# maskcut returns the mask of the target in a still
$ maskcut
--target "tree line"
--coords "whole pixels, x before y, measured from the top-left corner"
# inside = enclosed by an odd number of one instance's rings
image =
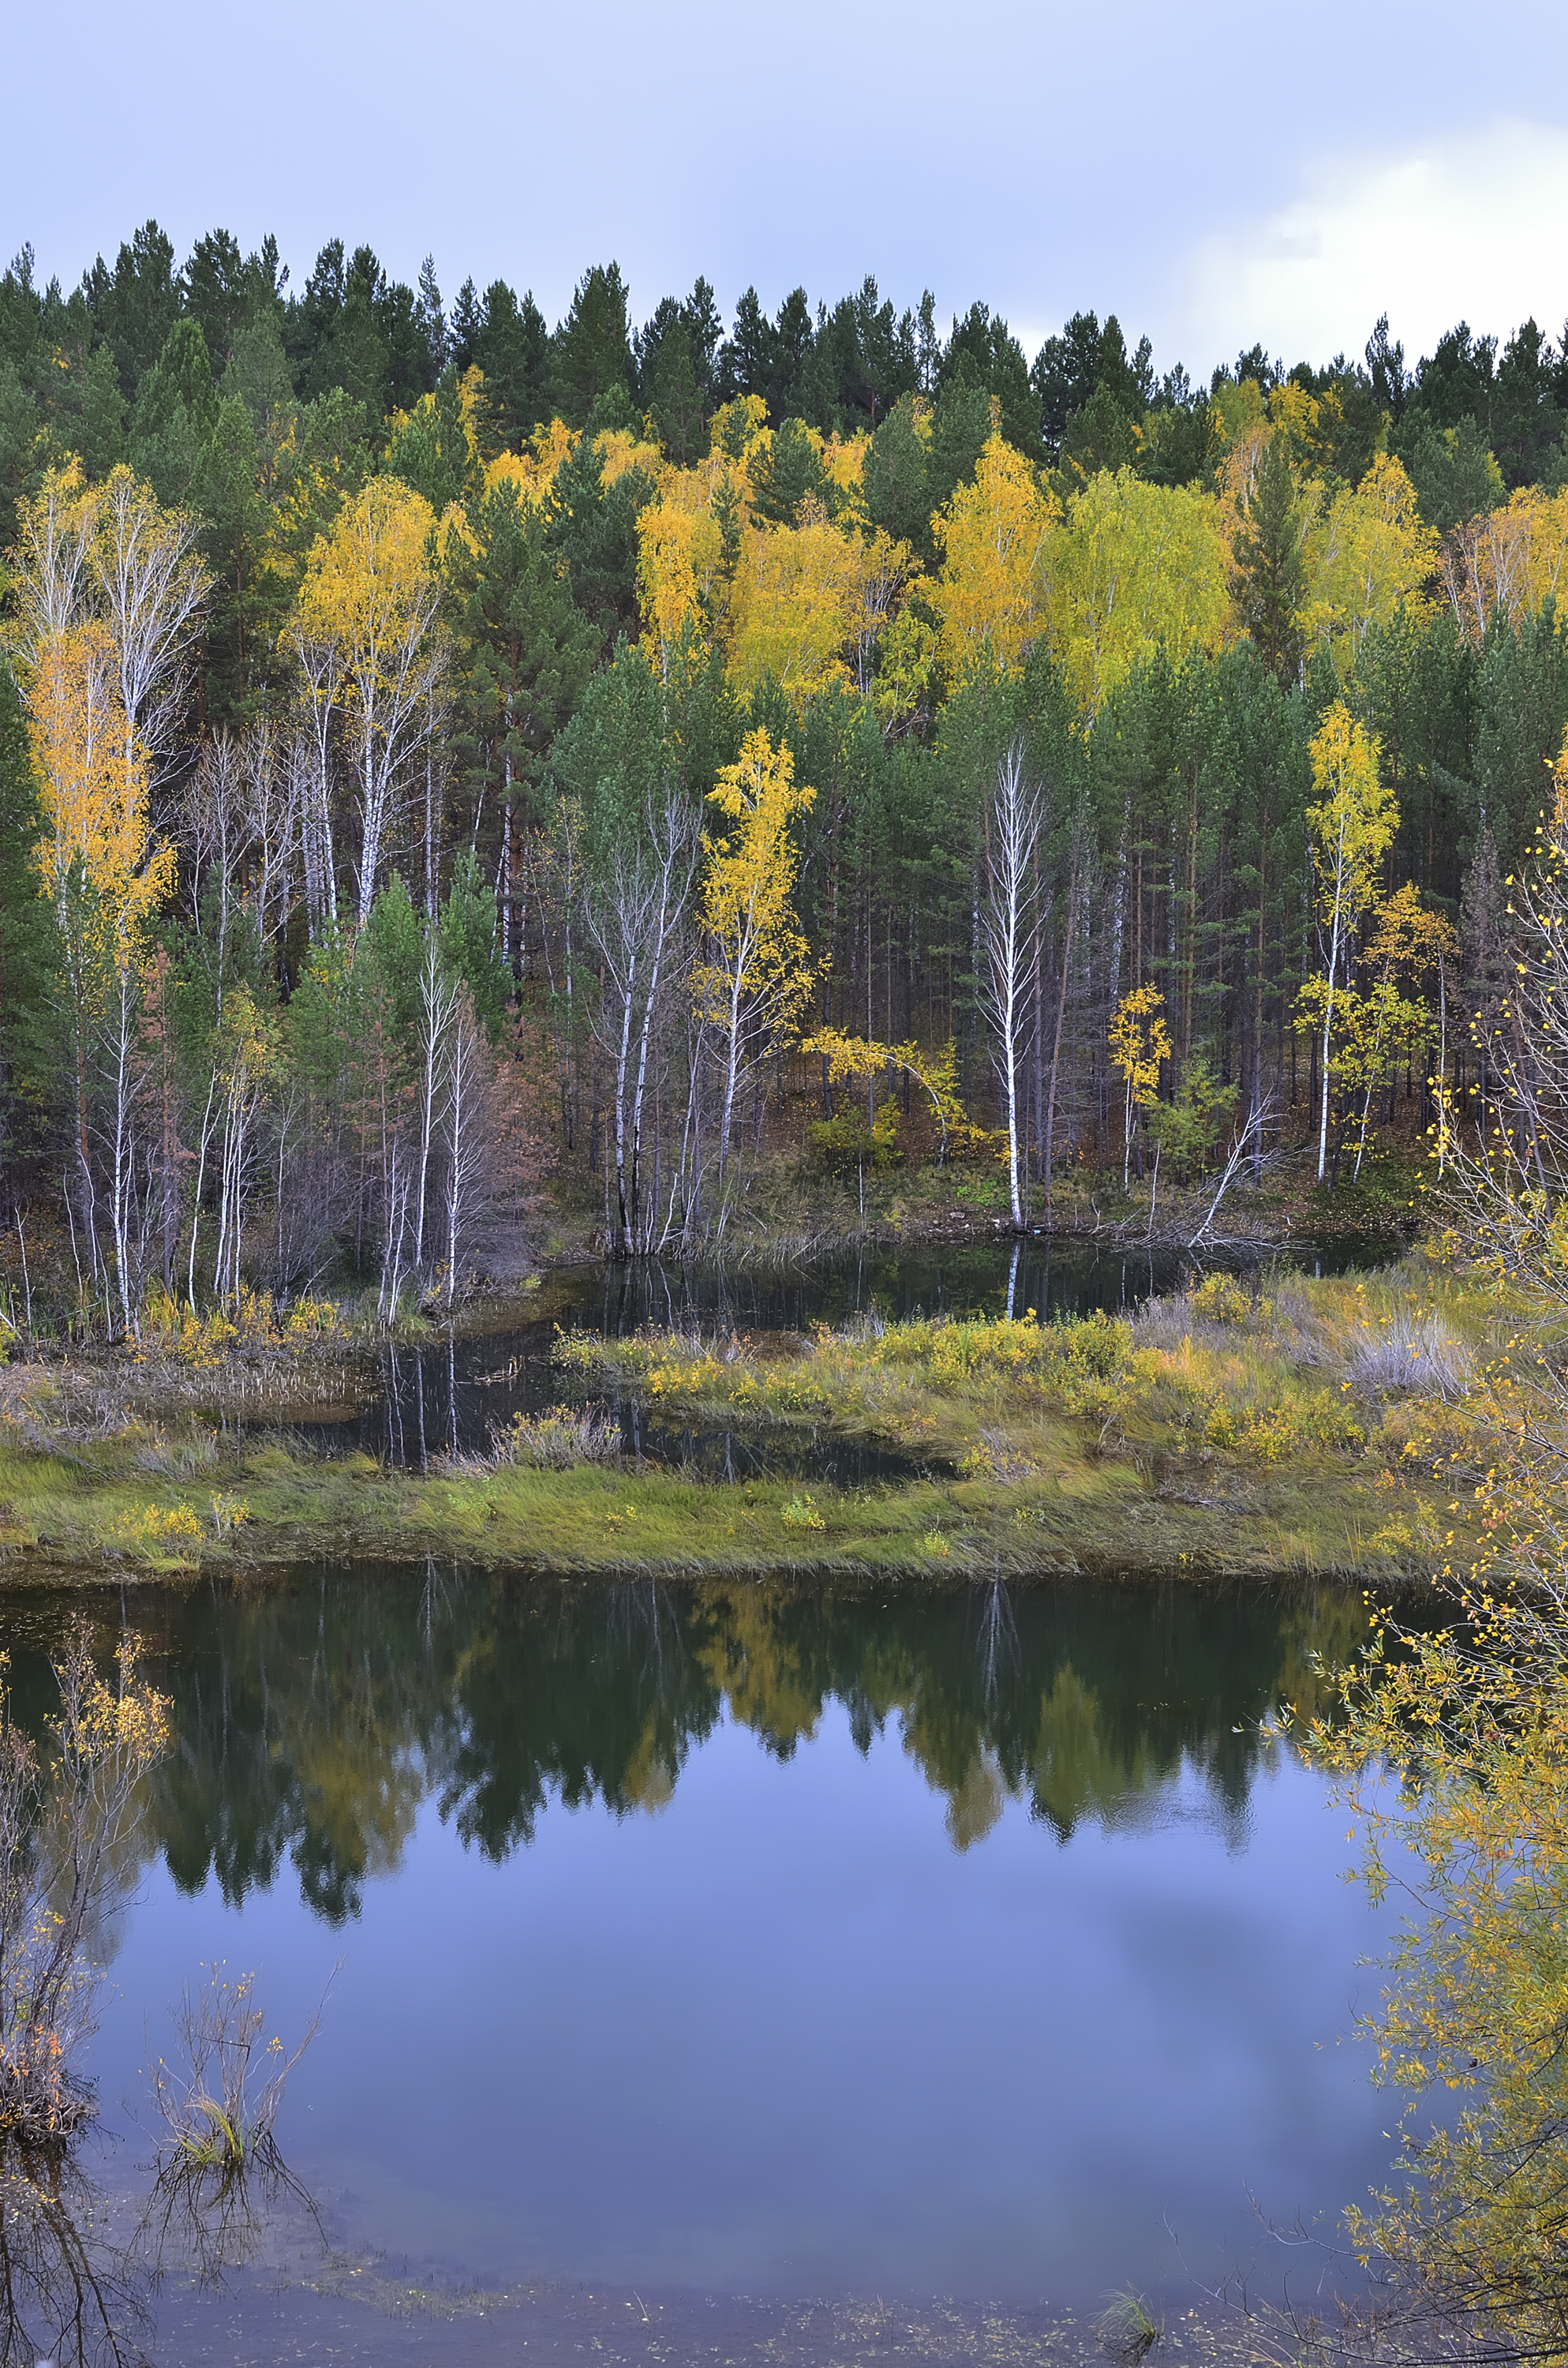
[[[1195,1174],[1237,1135],[1308,1142],[1324,1180],[1357,1167],[1391,1123],[1422,1124],[1439,1088],[1497,1116],[1508,1085],[1509,870],[1526,855],[1568,719],[1559,579],[1568,544],[1568,354],[1528,322],[1503,347],[1460,325],[1413,368],[1380,322],[1361,360],[1284,369],[1256,347],[1199,385],[1088,312],[1028,359],[983,303],[939,331],[930,296],[900,315],[871,281],[835,305],[742,297],[728,333],[705,280],[637,324],[615,266],[586,271],[557,328],[502,282],[444,302],[430,261],[413,290],[334,242],[296,294],[272,242],[246,256],[224,232],[199,240],[183,267],[153,222],[68,294],[38,285],[26,250],[0,282],[0,472],[7,667],[0,687],[0,1102],[13,1301],[47,1272],[84,1316],[133,1333],[150,1307],[302,1292],[348,1265],[381,1304],[460,1290],[482,1224],[553,1167],[602,1192],[610,1249],[687,1253],[722,1239],[760,1155],[781,1146],[852,1172],[924,1153],[995,1162],[1015,1221],[1043,1208],[1067,1168]]]

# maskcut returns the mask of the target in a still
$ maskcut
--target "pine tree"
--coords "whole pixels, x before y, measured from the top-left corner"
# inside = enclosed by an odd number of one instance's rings
[[[420,267],[415,315],[428,355],[428,383],[433,388],[441,377],[450,355],[450,345],[433,255],[427,254]]]
[[[1241,579],[1237,602],[1250,635],[1264,662],[1285,688],[1300,679],[1304,643],[1299,618],[1306,591],[1301,525],[1283,432],[1277,429],[1265,443],[1234,549]]]

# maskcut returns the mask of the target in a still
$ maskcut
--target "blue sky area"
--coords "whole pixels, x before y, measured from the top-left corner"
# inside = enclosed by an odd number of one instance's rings
[[[706,272],[727,314],[749,280],[772,306],[797,282],[831,301],[871,272],[901,308],[931,286],[943,319],[981,295],[1005,313],[1028,350],[1079,306],[1110,311],[1197,375],[1257,337],[1288,363],[1359,348],[1383,310],[1413,359],[1458,317],[1505,336],[1529,312],[1559,336],[1568,306],[1568,10],[1550,0],[1492,9],[1325,0],[1307,12],[1212,0],[1207,8],[977,2],[947,7],[801,0],[788,13],[701,0],[572,9],[474,0],[460,12],[284,0],[259,13],[165,0],[136,12],[97,1],[15,19],[1,210],[6,254],[30,239],[42,272],[70,281],[151,214],[183,251],[218,224],[251,245],[274,230],[298,286],[325,238],[370,243],[394,275],[412,280],[428,250],[449,297],[467,273],[530,288],[553,321],[587,262],[619,259],[639,315]]]

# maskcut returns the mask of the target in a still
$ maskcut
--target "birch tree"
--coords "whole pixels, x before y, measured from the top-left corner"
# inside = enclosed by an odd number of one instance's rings
[[[220,1146],[218,1233],[213,1289],[220,1302],[235,1302],[240,1292],[245,1196],[256,1153],[258,1126],[276,1064],[267,1019],[243,987],[233,995],[215,1053],[222,1117]]]
[[[446,1174],[445,1184],[446,1249],[444,1295],[449,1309],[458,1289],[463,1244],[482,1209],[490,1168],[491,1149],[486,1134],[490,1077],[489,1048],[470,992],[464,986],[460,995],[451,1025],[445,1131]]]
[[[1129,992],[1118,1007],[1108,1035],[1112,1064],[1124,1082],[1124,1192],[1129,1189],[1134,1122],[1139,1113],[1151,1108],[1156,1100],[1161,1067],[1171,1057],[1172,1042],[1164,1013],[1164,997],[1153,985],[1146,984]]]
[[[1043,792],[1026,775],[1022,747],[1016,742],[999,762],[988,805],[986,885],[981,906],[982,998],[993,1030],[993,1062],[1004,1101],[1008,1144],[1009,1201],[1013,1224],[1020,1228],[1024,1221],[1019,1142],[1021,1035],[1026,1022],[1026,985],[1033,973],[1039,925],[1037,855],[1043,814]]]
[[[101,1272],[89,1131],[89,1105],[99,1030],[108,1020],[114,1108],[112,1127],[113,1217],[122,1319],[130,1329],[130,1287],[124,1255],[125,1130],[128,1124],[134,985],[150,919],[174,883],[175,850],[151,835],[148,813],[148,765],[120,702],[112,636],[103,622],[90,622],[55,634],[39,649],[25,695],[30,742],[41,785],[45,834],[35,851],[36,867],[57,916],[69,996],[74,1094],[74,1133],[81,1211],[96,1281]]]
[[[47,649],[65,634],[96,621],[107,627],[123,727],[123,757],[128,778],[143,762],[156,773],[175,746],[187,688],[187,659],[211,580],[198,549],[201,522],[185,512],[165,508],[127,466],[118,466],[101,486],[88,486],[74,461],[62,470],[48,472],[39,494],[18,508],[18,538],[12,558],[17,653],[26,673],[36,671]]]
[[[698,904],[708,957],[694,972],[693,991],[699,1015],[718,1032],[722,1063],[719,1169],[722,1178],[728,1163],[737,1092],[750,1067],[790,1035],[813,987],[813,967],[791,903],[799,859],[790,832],[792,822],[814,803],[815,790],[794,782],[792,757],[785,746],[775,748],[765,726],[748,734],[736,763],[722,769],[710,797],[733,827],[726,839],[702,836],[707,866]]]
[[[87,491],[79,463],[72,459],[64,468],[46,471],[39,495],[17,505],[17,541],[11,554],[12,646],[25,675],[36,670],[44,650],[86,616],[92,576],[90,552],[97,517],[97,501]]]
[[[1317,878],[1317,926],[1323,970],[1319,996],[1321,1095],[1316,1179],[1322,1184],[1326,1174],[1333,1041],[1336,1000],[1354,930],[1376,894],[1378,870],[1398,826],[1397,805],[1380,778],[1377,741],[1353,720],[1343,700],[1335,701],[1311,745],[1312,781],[1318,801],[1307,810]]]
[[[89,553],[99,609],[110,627],[118,666],[119,698],[126,723],[126,763],[128,774],[140,748],[158,772],[175,745],[186,692],[187,652],[211,581],[198,548],[200,522],[184,511],[165,509],[128,467],[113,470],[97,499],[97,526]]]
[[[406,768],[437,722],[443,656],[437,627],[441,588],[432,555],[433,511],[422,496],[392,479],[372,479],[315,544],[307,563],[288,638],[300,666],[318,751],[324,812],[331,746],[335,735],[354,781],[360,825],[356,885],[357,919],[362,928],[369,916],[398,791]]]
[[[599,1040],[612,1064],[615,1194],[614,1252],[623,1258],[653,1249],[657,1212],[644,1177],[644,1121],[652,1069],[662,1054],[655,1032],[663,1004],[688,954],[686,944],[690,895],[699,848],[698,823],[690,805],[666,787],[650,792],[636,837],[620,839],[613,848],[608,875],[589,902],[589,928],[604,965],[604,988],[596,1027]]]
[[[430,1168],[449,1061],[449,1042],[462,987],[444,962],[438,938],[434,928],[426,928],[418,981],[422,1063],[421,1067],[420,1142],[415,1194],[414,1259],[416,1269],[424,1270],[426,1211]]]

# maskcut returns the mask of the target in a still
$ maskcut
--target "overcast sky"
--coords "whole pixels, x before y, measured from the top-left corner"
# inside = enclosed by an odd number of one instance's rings
[[[370,243],[392,272],[411,281],[428,250],[449,298],[466,274],[529,288],[554,321],[586,263],[619,259],[638,316],[706,272],[727,314],[750,280],[771,306],[797,283],[832,300],[871,272],[901,308],[931,286],[943,319],[980,295],[1006,314],[1029,351],[1073,310],[1090,306],[1153,336],[1158,368],[1182,359],[1197,375],[1258,338],[1287,361],[1358,352],[1381,311],[1414,359],[1458,317],[1505,336],[1530,312],[1556,336],[1568,314],[1568,6],[1527,0],[1483,11],[1449,0],[1318,0],[1315,6],[979,0],[938,9],[921,0],[809,0],[765,12],[737,0],[604,0],[595,8],[474,0],[461,8],[278,0],[261,11],[155,0],[139,8],[67,4],[11,17],[0,199],[6,254],[30,239],[42,272],[69,283],[153,214],[184,254],[196,234],[222,224],[249,247],[273,230],[299,286],[326,237]]]

